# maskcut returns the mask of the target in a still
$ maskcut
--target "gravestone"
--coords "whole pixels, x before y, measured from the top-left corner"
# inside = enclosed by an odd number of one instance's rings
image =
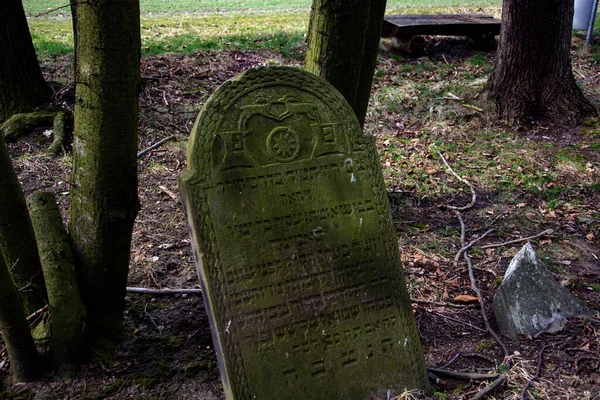
[[[180,186],[192,235],[199,274],[227,399],[355,399],[388,398],[407,389],[428,390],[428,380],[422,350],[403,276],[393,222],[373,137],[364,136],[350,106],[331,85],[314,75],[292,67],[254,68],[224,83],[207,102],[195,123],[188,149],[188,172],[181,178]]]
[[[535,338],[544,333],[554,333],[562,330],[566,324],[568,319],[577,316],[593,316],[593,311],[584,305],[570,292],[564,287],[560,285],[538,259],[530,243],[526,243],[511,261],[507,269],[502,282],[493,300],[493,308],[496,319],[502,334],[516,340],[524,337]]]

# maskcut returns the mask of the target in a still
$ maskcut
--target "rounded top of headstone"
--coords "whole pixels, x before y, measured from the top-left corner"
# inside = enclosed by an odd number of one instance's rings
[[[295,67],[260,67],[250,69],[226,82],[218,88],[203,107],[194,126],[188,148],[188,168],[201,180],[208,179],[215,172],[236,168],[247,168],[304,161],[329,152],[345,153],[357,137],[362,136],[362,130],[351,107],[340,93],[330,84],[320,77]]]

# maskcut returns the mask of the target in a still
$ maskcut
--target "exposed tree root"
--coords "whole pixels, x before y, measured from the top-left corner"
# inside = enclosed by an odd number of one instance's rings
[[[3,137],[5,141],[15,141],[19,136],[27,134],[37,127],[48,127],[52,126],[54,137],[53,143],[49,147],[48,152],[54,155],[59,154],[64,148],[66,140],[66,132],[65,125],[73,119],[72,112],[62,108],[50,108],[27,113],[16,114],[12,116],[0,126],[0,137]]]

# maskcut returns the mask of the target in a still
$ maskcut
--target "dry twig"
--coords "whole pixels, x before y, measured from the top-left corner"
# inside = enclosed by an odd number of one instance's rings
[[[469,276],[471,281],[471,288],[476,294],[478,298],[481,310],[481,313],[487,330],[503,350],[505,358],[506,368],[509,369],[511,364],[510,358],[510,354],[506,346],[491,327],[487,315],[486,310],[481,292],[477,286],[473,270],[473,265],[467,251],[463,252],[463,257],[467,263]],[[465,248],[465,242],[464,237],[466,228],[460,212],[456,211],[455,213],[461,226],[461,245]]]
[[[506,379],[504,375],[499,375],[493,382],[488,385],[482,390],[475,395],[472,400],[479,400],[485,398],[488,394],[494,390],[499,386],[504,383]]]
[[[160,190],[169,196],[170,198],[176,202],[179,202],[179,197],[163,185],[159,185]]]
[[[491,248],[500,247],[526,241],[532,240],[542,236],[549,235],[553,233],[553,229],[547,229],[535,235],[517,239],[501,243],[490,244],[482,246],[481,247],[482,249],[486,249]]]
[[[460,249],[458,253],[456,255],[454,260],[454,264],[455,268],[458,268],[458,264],[461,256],[468,250],[473,246],[484,238],[489,234],[495,231],[493,230],[495,229],[491,229],[487,231],[482,235],[473,240],[468,244]],[[461,243],[463,242],[462,240]]]
[[[523,389],[521,393],[520,398],[522,400],[524,400],[527,392],[533,381],[537,380],[539,378],[543,359],[543,354],[546,348],[553,346],[553,344],[548,344],[550,345],[544,345],[541,349],[539,355],[538,362],[535,375],[528,381],[526,385]]]
[[[35,318],[40,314],[47,310],[48,309],[48,305],[45,305],[45,306],[35,311],[26,318],[27,321],[30,321]]]
[[[428,368],[428,370],[436,375],[443,376],[450,378],[460,379],[467,380],[479,380],[496,379],[502,375],[498,373],[490,374],[469,373],[452,371],[438,368]]]
[[[137,153],[137,158],[139,158],[147,153],[152,150],[160,146],[170,140],[175,138],[175,135],[172,135],[165,138],[145,149]]]
[[[475,190],[472,184],[465,179],[458,175],[450,166],[439,150],[438,153],[444,163],[450,172],[461,182],[468,186],[471,192],[472,197],[470,203],[464,206],[460,207],[453,206],[449,205],[444,205],[446,208],[457,211],[465,211],[471,209],[475,204],[477,199]]]
[[[481,332],[486,333],[486,330],[473,325],[471,323],[463,321],[459,319],[451,317],[438,313],[434,312],[433,314],[435,314],[443,318],[469,327]]]
[[[459,308],[464,308],[468,307],[467,305],[455,304],[451,303],[439,302],[423,300],[412,299],[411,297],[410,301],[413,303],[429,305],[444,307]]]
[[[159,333],[160,336],[162,332],[161,328],[156,324],[156,323],[153,318],[147,311],[148,303],[146,303],[144,308],[144,312],[148,317],[154,326],[155,326]]]

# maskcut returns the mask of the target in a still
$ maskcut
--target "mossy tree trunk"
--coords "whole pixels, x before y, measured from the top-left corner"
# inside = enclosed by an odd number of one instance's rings
[[[133,225],[139,206],[137,196],[137,170],[138,96],[140,48],[139,0],[99,0],[92,2],[80,2],[77,7],[78,38],[74,129],[73,162],[69,231],[75,256],[81,293],[87,312],[85,337],[88,344],[98,352],[109,351],[122,335],[122,319]]]
[[[52,324],[52,330],[50,350],[54,367],[62,377],[73,377],[79,368],[80,358],[80,346],[85,314],[84,307],[80,297],[79,286],[77,281],[73,253],[71,249],[68,234],[64,228],[61,215],[53,195],[46,192],[36,192],[26,199],[35,233],[47,287]]]
[[[70,0],[70,7],[72,19],[73,38],[74,58],[73,67],[76,72],[77,69],[77,56],[78,38],[78,34],[77,11],[77,0]]]
[[[5,261],[21,294],[24,311],[28,314],[32,313],[45,305],[46,291],[35,238],[24,196],[13,167],[4,140],[0,137],[0,255],[3,255]]]
[[[526,126],[541,120],[560,123],[579,123],[583,118],[597,114],[593,105],[586,99],[577,85],[572,73],[571,58],[571,30],[574,6],[573,1],[557,0],[503,0],[501,36],[494,67],[485,89],[486,98],[495,103],[499,117],[511,125]]]
[[[364,125],[376,63],[386,4],[386,0],[340,0],[336,1],[324,0],[313,0],[309,27],[307,51],[305,61],[305,69],[324,78],[340,91],[352,107],[361,125]]]
[[[2,255],[0,255],[0,332],[7,348],[13,377],[16,382],[26,382],[34,380],[39,377],[41,371],[39,355],[33,341],[22,306],[18,292],[9,272],[8,267]]]
[[[50,100],[51,90],[44,80],[35,52],[21,0],[1,0],[0,6],[0,122],[15,114],[29,111]]]

